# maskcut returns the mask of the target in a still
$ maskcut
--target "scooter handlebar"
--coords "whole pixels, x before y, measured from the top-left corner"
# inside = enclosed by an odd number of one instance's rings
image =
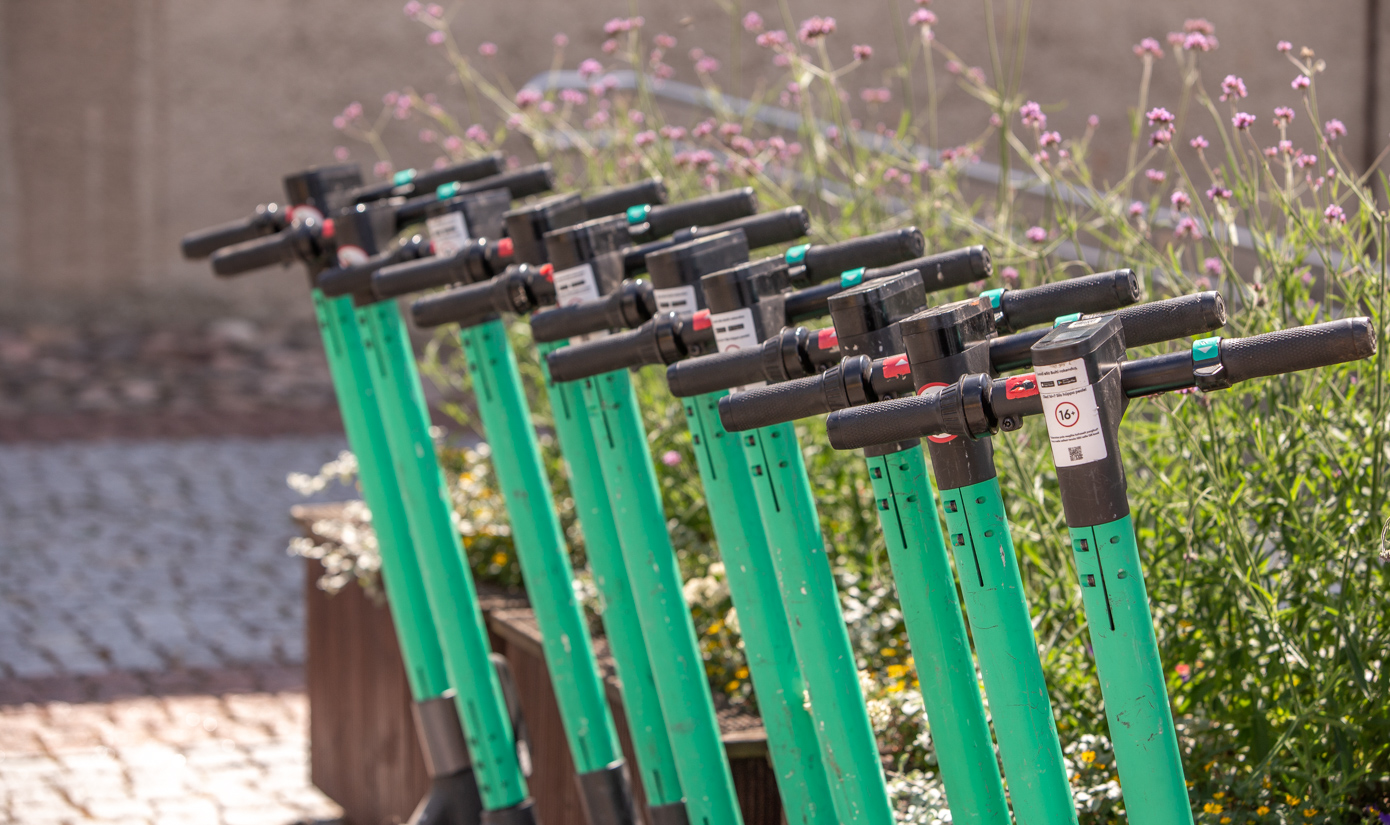
[[[757,212],[757,195],[750,186],[738,189],[724,191],[678,203],[653,206],[639,223],[645,223],[646,227],[640,234],[652,239],[664,237],[680,229],[696,226],[711,226],[751,215]]]
[[[269,266],[288,263],[294,259],[297,236],[303,227],[293,226],[272,235],[243,242],[221,249],[211,255],[211,266],[216,275],[226,277],[238,275]]]
[[[665,204],[668,195],[664,182],[659,178],[650,178],[636,183],[607,189],[582,198],[585,213],[587,218],[603,217],[622,213],[631,207],[646,204]]]
[[[1114,310],[1134,303],[1140,299],[1139,279],[1131,269],[1121,269],[1113,271],[1063,280],[1024,289],[1004,291],[1000,297],[999,308],[1009,330],[1019,330],[1027,327],[1054,321],[1059,315],[1070,313],[1090,313]]]
[[[667,369],[668,384],[673,395],[677,397],[690,397],[729,388],[766,380],[763,364],[763,349],[759,347],[717,353],[675,363]]]
[[[920,230],[915,227],[908,227],[830,244],[810,246],[806,251],[802,263],[805,268],[804,282],[818,283],[840,275],[846,271],[860,267],[875,267],[886,266],[923,255],[925,242]]]
[[[191,260],[197,260],[207,258],[222,248],[255,239],[264,235],[282,230],[289,223],[284,211],[279,205],[271,203],[257,208],[256,213],[244,218],[188,233],[181,240],[181,250],[184,257]]]
[[[1358,317],[1282,330],[1249,337],[1222,340],[1220,350],[1220,359],[1228,380],[1232,383],[1263,377],[1333,365],[1363,359],[1377,352],[1376,332],[1369,318]]]
[[[602,338],[553,350],[546,358],[552,380],[559,382],[579,380],[619,369],[633,368],[661,362],[661,355],[650,329],[644,326],[634,329],[621,331]],[[549,310],[532,316],[533,322],[549,314]]]

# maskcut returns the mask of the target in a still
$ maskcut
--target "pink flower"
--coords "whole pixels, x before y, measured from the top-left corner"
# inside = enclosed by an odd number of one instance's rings
[[[440,45],[444,43],[446,39],[446,35],[442,30],[437,30],[430,33],[427,39],[430,44],[435,45]]]
[[[332,122],[334,127],[339,130],[345,129],[348,125],[348,121],[346,117],[342,115],[338,115],[333,118]]]
[[[1148,37],[1143,39],[1137,44],[1133,46],[1133,51],[1136,56],[1141,57],[1148,55],[1161,59],[1164,54],[1162,47],[1156,39]]]
[[[616,34],[629,32],[642,27],[645,21],[642,16],[627,18],[612,18],[605,24],[604,29],[605,33],[611,36]]]
[[[431,4],[426,9],[427,15],[434,18],[442,18],[444,13],[442,6],[438,4]]]
[[[406,3],[403,9],[403,13],[408,17],[414,18],[418,16],[423,9],[422,4],[416,0],[409,0],[411,1]]]
[[[559,97],[562,102],[569,105],[582,105],[586,103],[588,99],[587,95],[583,92],[573,89],[564,89],[559,92]]]
[[[1346,127],[1341,120],[1335,118],[1328,121],[1324,124],[1324,132],[1329,142],[1335,141],[1339,137],[1345,136],[1347,133]]]
[[[679,465],[682,460],[681,456],[676,450],[668,450],[663,454],[662,459],[663,464],[669,467],[674,467]]]
[[[1045,150],[1039,150],[1038,152],[1034,153],[1032,157],[1035,162],[1040,164],[1048,162],[1050,159],[1050,154]]]
[[[490,142],[490,136],[486,129],[477,123],[469,127],[465,132],[465,137],[469,140],[481,144],[486,144]]]
[[[1209,257],[1204,260],[1203,265],[1205,271],[1214,277],[1219,277],[1222,273],[1224,268],[1221,260],[1216,257]]]
[[[862,100],[871,103],[888,103],[891,98],[890,90],[886,88],[870,88],[861,90],[860,95]]]
[[[743,28],[750,33],[759,33],[763,31],[764,25],[764,20],[756,11],[750,11],[743,17],[742,22]]]
[[[1212,202],[1229,200],[1232,195],[1232,190],[1223,187],[1218,184],[1215,184],[1206,191],[1206,195]]]
[[[915,165],[915,170],[918,175],[924,175],[928,174],[931,168],[929,162],[925,160],[921,160]]]
[[[363,111],[362,103],[354,101],[344,108],[343,114],[349,121],[361,118]]]
[[[1238,130],[1247,130],[1256,120],[1255,116],[1244,112],[1237,112],[1232,118],[1232,124]]]
[[[1047,232],[1041,226],[1032,226],[1025,233],[1025,237],[1032,243],[1040,244],[1046,241],[1047,237]]]
[[[711,57],[703,57],[698,60],[695,65],[695,70],[701,74],[711,74],[717,71],[720,67],[719,61]]]
[[[1024,125],[1028,125],[1040,129],[1044,128],[1046,124],[1046,116],[1042,111],[1040,104],[1034,101],[1027,101],[1020,109],[1020,114]]]
[[[619,42],[615,39],[608,39],[602,44],[601,49],[605,54],[613,54],[619,49]]]
[[[495,43],[489,42],[485,42],[479,45],[478,50],[481,56],[488,58],[495,57],[497,53],[498,49]]]
[[[421,129],[418,134],[418,139],[423,143],[434,143],[438,138],[437,133],[430,129]]]
[[[677,44],[676,38],[668,34],[663,33],[657,35],[654,39],[655,45],[663,49],[673,49]]]
[[[646,130],[636,134],[633,139],[635,145],[640,147],[654,143],[657,139],[657,132],[650,130]]]
[[[1215,37],[1210,35],[1199,32],[1194,32],[1187,35],[1183,41],[1183,48],[1188,51],[1197,51],[1208,52],[1217,48],[1220,44]]]
[[[661,127],[660,134],[669,140],[680,140],[686,136],[686,130],[682,127],[669,125]]]
[[[383,178],[390,176],[393,170],[392,164],[388,161],[383,160],[377,162],[373,168],[373,172],[376,177]]]
[[[532,88],[523,88],[515,95],[515,102],[518,107],[524,109],[534,105],[542,100],[543,96],[539,90]]]
[[[705,137],[713,133],[716,125],[714,120],[708,119],[697,124],[692,130],[692,135],[697,138]]]
[[[813,16],[802,23],[798,33],[799,39],[806,44],[835,33],[837,25],[835,19],[829,16],[825,17]]]
[[[1209,35],[1214,34],[1214,25],[1204,18],[1189,18],[1184,21],[1184,31],[1190,33],[1197,32]]]
[[[1311,286],[1316,280],[1309,269],[1303,269],[1300,274],[1300,281],[1306,286]]]
[[[1263,154],[1268,158],[1272,159],[1276,158],[1279,152],[1278,148],[1271,146],[1272,147],[1267,147],[1263,150]]]
[[[1191,677],[1191,670],[1190,666],[1184,663],[1180,663],[1175,668],[1176,673],[1184,683],[1188,682]]]
[[[768,48],[777,48],[787,46],[789,39],[785,30],[774,30],[759,34],[756,39],[756,44],[761,47]]]
[[[1191,147],[1200,151],[1209,147],[1209,143],[1203,136],[1199,135],[1188,141]]]
[[[1295,163],[1300,169],[1311,167],[1317,163],[1317,156],[1315,155],[1300,152],[1295,159]]]
[[[1289,41],[1281,40],[1276,43],[1276,50],[1282,53],[1287,53],[1291,51],[1292,45]]]
[[[1222,94],[1220,98],[1221,101],[1233,100],[1246,97],[1247,91],[1244,80],[1237,76],[1232,74],[1226,76],[1222,82]]]
[[[1150,126],[1161,124],[1167,125],[1175,122],[1175,116],[1165,108],[1161,107],[1155,107],[1146,114],[1146,117]]]
[[[1175,190],[1170,197],[1170,203],[1174,209],[1183,210],[1187,209],[1191,204],[1190,198],[1186,193],[1181,190]]]
[[[1166,40],[1169,45],[1180,46],[1183,44],[1185,38],[1185,34],[1181,32],[1171,32],[1166,35]]]
[[[1007,266],[1002,269],[1000,274],[1001,280],[1007,284],[1010,283],[1016,283],[1019,279],[1019,272],[1015,267]]]
[[[931,10],[924,8],[919,8],[911,14],[908,21],[909,25],[918,26],[930,26],[937,24],[937,16]]]
[[[1325,221],[1330,224],[1345,224],[1347,220],[1345,212],[1340,206],[1334,204],[1327,207],[1323,213]]]
[[[597,60],[591,58],[583,61],[578,67],[578,71],[581,77],[587,79],[597,76],[603,72],[603,65]]]
[[[1274,114],[1274,121],[1276,125],[1286,125],[1294,121],[1296,113],[1291,107],[1275,107]]]
[[[909,176],[905,173],[903,173],[895,167],[888,167],[883,174],[883,179],[887,182],[896,182],[900,175],[906,180]]]
[[[1138,217],[1144,214],[1146,210],[1146,206],[1141,201],[1133,201],[1128,208],[1128,212],[1131,217]]]
[[[1094,129],[1099,126],[1100,121],[1099,117],[1093,114],[1087,117],[1087,122],[1088,128]]]
[[[350,152],[348,148],[344,146],[338,146],[333,149],[335,159],[340,162],[346,162],[350,156]]]
[[[1175,237],[1179,239],[1186,239],[1197,240],[1201,238],[1202,234],[1196,221],[1191,217],[1183,217],[1177,224],[1174,231]]]
[[[1173,135],[1171,129],[1167,128],[1162,128],[1153,132],[1150,137],[1150,144],[1153,146],[1163,146],[1167,145],[1171,142]]]
[[[1289,140],[1281,140],[1278,144],[1278,149],[1284,154],[1291,156],[1295,154],[1292,142]]]
[[[1045,147],[1051,147],[1060,146],[1061,140],[1060,134],[1055,131],[1042,133],[1039,138],[1039,145]]]
[[[1148,169],[1145,173],[1146,178],[1153,183],[1161,183],[1166,180],[1166,172],[1155,169]]]
[[[629,121],[635,124],[641,124],[645,122],[645,114],[639,110],[633,109],[628,111],[628,117]]]
[[[563,33],[558,33],[553,36],[552,41],[553,45],[557,48],[564,49],[569,43],[569,39],[567,35]]]
[[[997,112],[990,114],[989,122],[990,126],[997,129],[1003,126],[1003,120]]]
[[[444,138],[442,145],[445,150],[451,153],[455,153],[462,149],[463,145],[462,139],[455,135],[450,135]]]
[[[1291,83],[1291,87],[1296,90],[1301,90],[1309,88],[1311,81],[1307,75],[1299,74]]]
[[[863,44],[857,44],[852,47],[854,60],[860,62],[866,61],[872,57],[873,53],[873,47]]]

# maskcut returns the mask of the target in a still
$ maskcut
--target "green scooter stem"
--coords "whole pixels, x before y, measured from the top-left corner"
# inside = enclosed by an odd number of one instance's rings
[[[689,820],[694,825],[740,825],[742,818],[689,610],[683,598],[682,580],[666,526],[664,512],[646,436],[629,374],[625,370],[606,373],[580,382],[616,524],[626,568],[635,592],[641,594],[636,603],[650,654],[663,664],[654,671],[662,712],[671,739]]]
[[[792,424],[786,423],[741,433],[741,439],[765,533],[770,543],[782,600],[792,619],[791,628],[798,658],[801,663],[824,760],[831,777],[831,790],[840,823],[891,823],[893,816],[874,734],[865,707],[855,659],[839,604],[838,594],[799,445]]]
[[[368,353],[375,388],[413,542],[420,559],[428,601],[440,631],[445,661],[485,807],[489,813],[530,807],[526,781],[519,764],[509,713],[498,678],[489,660],[490,647],[471,573],[467,566],[458,532],[454,529],[445,479],[436,455],[418,371],[401,318],[393,301],[357,307],[357,318]]]
[[[581,388],[576,383],[555,384],[549,377],[544,354],[564,344],[540,344],[539,348],[557,439],[567,464],[571,491],[583,533],[589,566],[603,602],[601,617],[622,688],[623,704],[638,772],[650,808],[681,805],[682,793],[670,740],[663,719],[653,671],[609,503]]]
[[[744,643],[750,674],[759,699],[772,762],[787,822],[795,825],[836,822],[829,776],[822,761],[814,721],[804,702],[805,681],[796,657],[788,616],[777,586],[776,569],[758,511],[738,435],[726,432],[718,415],[718,401],[727,390],[682,400],[710,515]]]
[[[904,450],[865,458],[910,642],[930,729],[954,823],[1010,823],[1002,782],[949,559],[934,508],[935,497],[921,448],[915,444]]]
[[[530,410],[523,392],[519,370],[502,322],[497,319],[460,330],[460,338],[484,430],[492,449],[492,463],[506,502],[518,557],[541,635],[545,658],[576,769],[581,776],[621,766],[622,756],[584,616],[573,589],[574,576],[552,494],[545,473]],[[632,823],[631,800],[595,800],[604,817],[616,815]]]
[[[1077,821],[1046,686],[1043,678],[1027,600],[997,477],[970,486],[940,490],[940,500],[965,602],[993,718],[1015,814],[1020,823],[1073,823]]]
[[[391,485],[391,460],[380,418],[374,414],[376,403],[370,373],[350,298],[329,299],[316,288],[313,292],[314,306],[349,446],[357,458],[363,498],[371,513],[381,555],[382,577],[413,698],[418,702],[438,697],[449,689],[442,653],[425,594],[423,578],[413,554],[408,525],[401,500]]]

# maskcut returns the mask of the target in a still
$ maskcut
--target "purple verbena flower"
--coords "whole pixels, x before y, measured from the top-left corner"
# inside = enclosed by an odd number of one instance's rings
[[[602,44],[601,49],[605,54],[613,54],[619,49],[619,42],[615,39],[608,39]]]
[[[457,152],[462,149],[463,145],[462,139],[455,135],[448,135],[441,144],[445,150],[451,153]]]
[[[612,18],[605,25],[604,30],[606,34],[611,35],[622,33],[630,32],[643,26],[645,22],[644,18],[640,16],[626,18]]]
[[[1304,153],[1300,151],[1295,158],[1295,164],[1300,168],[1307,168],[1313,166],[1317,163],[1317,156],[1309,153]]]
[[[1311,80],[1307,75],[1299,74],[1291,83],[1291,87],[1296,90],[1303,90],[1309,88],[1311,84]]]
[[[885,88],[870,88],[861,90],[860,95],[862,100],[869,103],[888,103],[891,98],[891,93],[889,89]]]
[[[1025,236],[1031,243],[1041,244],[1047,240],[1047,234],[1046,230],[1039,226],[1034,226],[1025,231]]]
[[[1327,207],[1323,213],[1325,221],[1330,224],[1345,224],[1347,220],[1344,210],[1338,205],[1334,204]]]
[[[1150,136],[1150,144],[1153,146],[1163,146],[1167,145],[1171,142],[1173,135],[1171,129],[1165,127],[1154,131]]]
[[[1324,125],[1324,132],[1329,142],[1335,141],[1339,137],[1344,137],[1347,133],[1346,127],[1341,120],[1335,118],[1327,121]]]
[[[674,48],[677,44],[677,38],[668,34],[663,33],[657,35],[654,39],[654,44],[658,47],[664,49],[669,49]]]
[[[645,146],[654,143],[657,139],[657,132],[650,130],[646,130],[636,134],[633,139],[635,145],[639,147]]]
[[[854,60],[860,62],[866,61],[872,57],[873,53],[873,49],[870,45],[862,44],[857,44],[852,47]]]
[[[421,129],[418,133],[418,139],[423,143],[435,143],[438,139],[438,134],[434,131],[430,129]]]
[[[472,124],[465,132],[465,138],[476,143],[485,145],[491,142],[490,135],[486,129],[478,124]]]
[[[666,125],[661,127],[660,134],[668,140],[676,141],[684,138],[687,132],[684,127]]]
[[[1214,277],[1218,277],[1223,273],[1224,266],[1221,260],[1216,257],[1209,257],[1204,260],[1203,265],[1205,271]]]
[[[1294,156],[1295,151],[1291,140],[1281,140],[1278,144],[1278,149],[1285,155]]]
[[[538,89],[527,87],[517,92],[515,98],[515,102],[518,107],[523,109],[528,108],[538,103],[543,99],[543,95]]]
[[[1214,34],[1214,25],[1209,21],[1203,18],[1189,18],[1184,21],[1184,32],[1190,33],[1197,32],[1209,35]]]
[[[403,13],[408,17],[414,18],[419,16],[423,9],[422,4],[416,0],[411,0],[407,2],[403,8]]]
[[[696,73],[705,74],[711,74],[717,71],[721,67],[719,62],[716,58],[705,56],[696,61],[695,66]]]
[[[1040,130],[1045,127],[1047,119],[1041,108],[1040,104],[1034,101],[1028,101],[1019,109],[1024,125],[1032,126]]]
[[[635,109],[630,109],[627,114],[629,121],[635,124],[643,124],[645,121],[645,116],[642,111]]]
[[[1235,75],[1231,74],[1225,77],[1222,82],[1222,94],[1220,98],[1221,101],[1233,100],[1247,97],[1248,93],[1243,79]]]
[[[1175,225],[1174,236],[1179,239],[1186,239],[1197,240],[1201,238],[1202,234],[1196,220],[1191,217],[1184,217]]]
[[[1183,190],[1175,190],[1170,197],[1170,203],[1174,209],[1184,210],[1190,207],[1191,203],[1190,197]]]
[[[491,42],[485,42],[479,45],[478,50],[480,55],[486,58],[495,57],[498,51],[498,48],[496,44]]]
[[[334,149],[334,156],[337,161],[342,162],[346,162],[350,156],[350,150],[344,146],[336,146]]]
[[[1145,171],[1145,175],[1148,180],[1154,183],[1161,183],[1166,180],[1166,172],[1155,169],[1149,169]]]
[[[1281,40],[1276,43],[1276,50],[1282,53],[1288,53],[1292,50],[1292,45],[1289,41]]]
[[[1276,125],[1287,125],[1294,121],[1296,114],[1294,110],[1289,107],[1281,106],[1274,109],[1274,121]]]
[[[801,41],[808,44],[834,33],[837,26],[835,18],[827,16],[826,17],[814,16],[802,22],[797,35]]]
[[[431,4],[426,9],[426,14],[431,17],[436,18],[442,18],[444,13],[442,6],[438,4]]]
[[[935,13],[925,8],[917,8],[910,16],[908,21],[909,25],[918,26],[928,26],[935,25],[937,21],[937,17]]]
[[[588,97],[584,92],[573,89],[564,89],[559,92],[559,97],[562,102],[569,105],[582,105],[587,102]]]
[[[1232,125],[1238,130],[1247,130],[1256,120],[1255,116],[1251,114],[1243,112],[1237,112],[1232,118]]]
[[[1055,131],[1041,133],[1039,137],[1039,145],[1045,147],[1053,147],[1060,146],[1061,142],[1061,138],[1059,133]]]
[[[751,33],[762,33],[764,26],[764,21],[760,14],[754,11],[750,11],[742,18],[742,25],[745,30]]]
[[[1146,210],[1146,205],[1139,201],[1133,201],[1128,208],[1128,212],[1131,217],[1138,217],[1144,214]]]
[[[382,160],[374,164],[373,171],[374,175],[379,178],[384,178],[392,174],[393,169],[392,164],[388,161]]]
[[[552,41],[553,45],[557,48],[565,48],[569,43],[569,39],[566,33],[558,33],[553,36]]]
[[[446,39],[445,31],[437,30],[430,33],[427,38],[428,42],[433,45],[442,45]]]
[[[774,49],[784,47],[789,43],[789,38],[785,30],[774,30],[760,33],[756,39],[757,46]]]
[[[1099,124],[1100,120],[1098,116],[1093,114],[1087,117],[1087,122],[1088,128],[1095,129]]]
[[[1209,147],[1209,142],[1203,136],[1199,135],[1188,141],[1191,147],[1200,151]]]
[[[1219,184],[1215,184],[1206,191],[1207,198],[1213,202],[1229,200],[1232,195],[1232,190],[1221,186]]]
[[[1141,57],[1148,55],[1161,59],[1164,55],[1162,47],[1156,39],[1149,37],[1142,39],[1139,43],[1133,46],[1133,51],[1136,56]]]
[[[680,453],[674,450],[668,450],[663,454],[662,459],[663,464],[669,467],[674,467],[679,465],[682,460]]]
[[[1150,126],[1154,126],[1160,124],[1168,125],[1175,122],[1175,116],[1165,108],[1161,107],[1155,107],[1146,114],[1147,121]]]
[[[1183,49],[1189,51],[1197,51],[1208,52],[1216,49],[1219,45],[1218,40],[1213,36],[1199,32],[1194,32],[1186,35],[1183,41]]]
[[[1000,276],[1002,281],[1007,284],[1012,283],[1016,283],[1019,279],[1019,272],[1015,267],[1007,266],[1001,270]]]

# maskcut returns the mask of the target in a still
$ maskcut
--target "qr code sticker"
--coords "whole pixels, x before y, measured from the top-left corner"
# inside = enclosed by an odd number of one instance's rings
[[[1074,461],[1079,461],[1083,459],[1083,449],[1079,446],[1068,447],[1069,460]]]

